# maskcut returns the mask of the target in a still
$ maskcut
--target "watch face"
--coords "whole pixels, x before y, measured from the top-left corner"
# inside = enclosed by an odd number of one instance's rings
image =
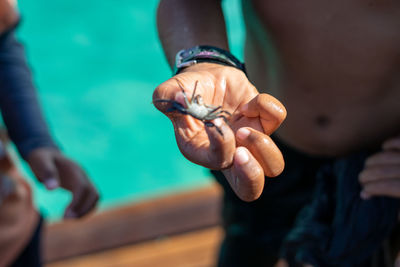
[[[177,53],[176,58],[175,64],[177,65],[181,64],[183,60],[184,60],[188,53],[187,54],[187,50],[181,50]]]
[[[197,47],[192,48],[187,50],[182,50],[178,52],[178,55],[181,62],[184,61],[192,59],[195,56],[202,51]]]
[[[180,70],[181,69],[197,63],[196,60],[189,60],[190,56],[194,54],[193,49],[190,49],[186,50],[181,50],[177,53],[175,61],[175,65],[173,69],[174,74],[177,74]]]

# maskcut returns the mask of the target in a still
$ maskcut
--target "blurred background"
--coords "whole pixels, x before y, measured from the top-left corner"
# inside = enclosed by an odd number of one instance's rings
[[[83,166],[100,192],[101,198],[97,212],[80,220],[61,220],[65,208],[72,197],[62,189],[48,191],[36,181],[26,164],[21,161],[23,171],[32,185],[36,204],[47,222],[44,232],[44,259],[48,267],[81,266],[95,266],[99,267],[118,266],[213,266],[222,234],[219,221],[221,193],[211,177],[209,171],[186,160],[180,153],[176,145],[171,122],[151,105],[152,94],[157,85],[171,77],[171,72],[163,54],[156,27],[156,12],[158,0],[141,1],[121,0],[86,1],[74,0],[49,1],[45,0],[22,0],[18,2],[22,20],[17,33],[25,48],[44,113],[52,133],[64,152]],[[239,0],[225,0],[223,5],[231,48],[234,54],[243,59],[244,28]]]
[[[18,5],[23,18],[18,33],[20,40],[25,44],[29,62],[32,68],[40,99],[52,132],[66,154],[83,165],[100,192],[101,198],[99,209],[104,210],[124,204],[200,187],[213,182],[208,171],[187,161],[180,153],[175,142],[172,126],[168,120],[152,106],[151,101],[152,93],[156,86],[170,77],[171,73],[163,54],[156,27],[156,16],[157,0],[142,1],[120,0],[116,1],[72,0],[49,1],[45,0],[21,0]],[[61,189],[50,192],[45,190],[43,186],[31,179],[34,185],[35,201],[46,218],[51,221],[59,221],[70,198],[69,194]],[[242,59],[242,43],[244,36],[239,0],[223,1],[231,47],[235,55]],[[31,177],[28,167],[24,166],[25,173]]]

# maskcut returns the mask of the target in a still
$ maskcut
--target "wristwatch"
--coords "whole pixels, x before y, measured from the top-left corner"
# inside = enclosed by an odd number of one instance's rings
[[[229,52],[223,49],[217,47],[209,46],[196,46],[189,49],[179,51],[176,56],[175,63],[173,72],[176,75],[183,69],[189,66],[200,63],[205,62],[215,63],[223,65],[230,66],[237,68],[241,70],[246,74],[245,65]]]

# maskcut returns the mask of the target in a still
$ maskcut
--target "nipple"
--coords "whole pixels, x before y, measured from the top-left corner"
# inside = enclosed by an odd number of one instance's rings
[[[328,126],[331,122],[331,120],[328,116],[324,115],[320,115],[316,117],[316,123],[319,127],[324,128]]]

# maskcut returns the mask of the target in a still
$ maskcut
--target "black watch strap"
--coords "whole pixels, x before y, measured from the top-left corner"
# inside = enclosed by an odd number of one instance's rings
[[[245,65],[233,55],[229,52],[223,49],[217,47],[209,46],[196,46],[186,50],[182,50],[177,53],[175,63],[174,70],[174,74],[178,74],[184,68],[192,65],[204,62],[215,63],[223,65],[230,66],[237,68],[241,70],[246,74]]]

